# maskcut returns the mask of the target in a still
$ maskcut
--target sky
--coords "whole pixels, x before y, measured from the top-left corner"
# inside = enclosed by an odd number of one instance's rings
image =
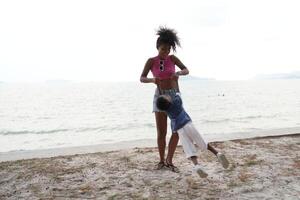
[[[232,0],[191,0],[187,1],[171,0],[160,1],[156,0],[147,1],[139,0],[108,0],[88,1],[68,0],[34,1],[30,0],[22,1],[11,0],[9,1],[0,1],[0,81],[11,82],[27,81],[31,82],[51,80],[98,81],[138,81],[146,60],[157,55],[156,42],[157,37],[156,32],[159,26],[166,26],[176,30],[181,40],[182,48],[178,48],[175,54],[188,68],[193,76],[214,78],[218,80],[247,80],[258,74],[288,73],[294,71],[300,70],[300,28],[299,24],[300,14],[300,1],[284,0],[254,0],[250,1]]]

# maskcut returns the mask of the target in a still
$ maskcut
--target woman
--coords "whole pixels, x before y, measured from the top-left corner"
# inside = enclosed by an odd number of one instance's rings
[[[157,85],[155,92],[153,103],[153,111],[155,115],[157,131],[157,142],[159,151],[160,161],[158,164],[157,169],[161,169],[165,166],[175,172],[179,169],[173,165],[172,159],[178,143],[178,134],[174,132],[171,136],[168,147],[168,153],[165,160],[166,135],[167,133],[167,116],[165,112],[159,110],[156,105],[156,101],[159,94],[167,94],[179,92],[178,77],[182,75],[187,75],[189,72],[185,65],[174,55],[169,55],[171,48],[175,53],[176,49],[176,46],[180,46],[179,37],[178,39],[177,34],[173,29],[169,29],[161,26],[157,32],[158,38],[156,43],[156,47],[158,51],[158,55],[154,57],[148,59],[145,65],[142,73],[140,79],[141,83],[153,83]],[[152,72],[153,78],[148,78],[147,76],[150,70]],[[175,65],[180,68],[180,71],[175,72]]]

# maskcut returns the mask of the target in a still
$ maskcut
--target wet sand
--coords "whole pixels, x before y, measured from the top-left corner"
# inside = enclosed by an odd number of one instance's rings
[[[223,169],[214,155],[207,151],[199,152],[199,161],[208,174],[207,178],[201,178],[191,172],[191,163],[186,159],[181,146],[177,148],[174,158],[174,163],[181,172],[175,173],[165,168],[161,170],[155,170],[158,159],[158,153],[156,147],[126,149],[113,151],[54,157],[50,158],[38,158],[4,162],[0,162],[0,199],[299,199],[300,195],[300,134],[282,136],[233,140],[221,142],[213,142],[212,145],[222,152],[225,153],[231,164],[228,169]]]

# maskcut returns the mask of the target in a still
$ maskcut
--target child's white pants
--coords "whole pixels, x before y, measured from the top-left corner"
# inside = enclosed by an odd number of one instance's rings
[[[189,158],[193,156],[197,156],[197,151],[196,146],[199,148],[203,150],[206,150],[207,148],[207,144],[199,133],[191,121],[183,127],[177,130],[178,135],[182,145],[187,158]]]

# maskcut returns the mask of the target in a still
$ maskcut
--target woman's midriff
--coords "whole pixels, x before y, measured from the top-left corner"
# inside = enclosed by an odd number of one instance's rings
[[[161,80],[159,86],[161,90],[164,90],[175,89],[179,90],[178,86],[178,82],[176,80],[168,79],[163,79],[165,80]]]

